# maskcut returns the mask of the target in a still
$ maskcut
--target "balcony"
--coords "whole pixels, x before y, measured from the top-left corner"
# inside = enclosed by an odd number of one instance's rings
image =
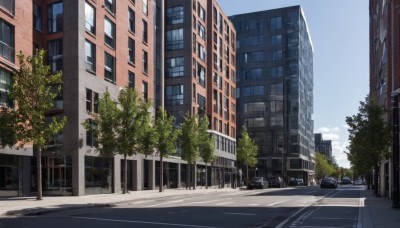
[[[8,60],[13,63],[14,63],[14,59],[15,53],[14,48],[5,43],[1,41],[0,42],[0,56]]]

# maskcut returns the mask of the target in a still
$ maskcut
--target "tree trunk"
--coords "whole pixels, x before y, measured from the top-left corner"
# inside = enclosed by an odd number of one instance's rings
[[[367,190],[371,190],[371,174],[372,173],[368,172],[367,177]]]
[[[375,167],[374,183],[374,193],[376,197],[379,197],[380,196],[379,191],[379,183],[378,185],[379,177],[379,165],[375,165],[374,169]]]
[[[208,189],[208,178],[207,171],[208,173],[207,168],[207,163],[205,163],[205,188]]]
[[[197,183],[196,174],[196,168],[195,170],[196,166],[196,163],[194,163],[193,168],[193,190],[196,190],[196,181]]]
[[[191,187],[191,177],[190,179],[191,173],[191,166],[188,162],[187,169],[187,178],[186,176],[187,181],[186,186],[187,184],[186,189],[190,188],[189,189],[190,191]]]
[[[39,200],[42,200],[42,173],[41,156],[41,147],[39,147],[37,153],[37,198],[35,199]]]
[[[160,154],[160,168],[159,175],[160,173],[159,182],[160,182],[159,185],[159,192],[162,192],[163,190],[163,157],[161,152]]]
[[[127,164],[127,157],[125,153],[124,156],[124,175],[123,173],[124,177],[124,183],[123,194],[126,194],[127,192],[127,169],[128,171]]]

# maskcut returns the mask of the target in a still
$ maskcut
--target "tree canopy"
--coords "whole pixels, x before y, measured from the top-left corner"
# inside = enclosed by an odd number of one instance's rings
[[[253,139],[251,139],[247,131],[247,128],[243,126],[241,131],[241,135],[239,139],[238,138],[237,151],[237,161],[246,166],[254,167],[257,163],[258,162],[257,157],[257,152],[258,148]],[[247,178],[248,176],[248,171],[247,173]]]
[[[208,177],[207,179],[208,174],[207,165],[216,159],[216,157],[214,154],[214,145],[215,137],[214,137],[207,131],[209,123],[208,118],[205,114],[201,117],[198,134],[199,138],[199,154],[205,164],[205,173],[206,179],[205,177],[206,190],[208,187]]]

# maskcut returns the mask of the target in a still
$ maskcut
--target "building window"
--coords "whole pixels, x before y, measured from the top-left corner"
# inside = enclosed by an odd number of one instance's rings
[[[96,50],[95,45],[87,40],[85,40],[85,54],[86,58],[85,60],[86,70],[90,71],[95,72],[96,68],[96,64],[95,66],[96,60]]]
[[[248,87],[243,87],[242,92],[242,96],[259,96],[264,95],[264,86],[250,86]],[[238,92],[237,94],[239,95],[239,90],[237,90]]]
[[[144,20],[142,20],[142,25],[143,29],[142,40],[145,44],[146,43],[148,42],[148,25],[146,21]]]
[[[265,52],[256,51],[258,52],[252,52],[244,53],[244,57],[243,59],[244,63],[259,62],[261,62],[265,60],[264,53]]]
[[[144,81],[142,81],[142,94],[143,98],[147,103],[148,99],[148,83]]]
[[[282,17],[273,17],[275,18],[271,18],[271,29],[274,30],[281,29],[282,27]]]
[[[115,13],[115,4],[114,0],[105,0],[104,4],[106,9],[110,12],[113,13]]]
[[[12,102],[9,98],[8,95],[11,84],[11,73],[0,68],[0,106],[7,107],[12,107]]]
[[[197,52],[198,52],[197,54],[200,59],[204,61],[205,61],[206,51],[205,53],[205,48],[199,43],[197,43]]]
[[[95,14],[95,10],[93,6],[86,2],[85,3],[85,12],[86,26],[86,30],[93,34],[95,34],[95,18],[96,18]]]
[[[183,49],[184,45],[183,36],[183,28],[179,28],[181,29],[170,30],[166,32],[166,49],[168,50],[172,50]]]
[[[198,69],[197,75],[198,73],[198,83],[203,87],[205,87],[205,68],[199,64],[198,67],[197,71]]]
[[[14,27],[6,22],[0,18],[0,56],[12,62],[14,62]]]
[[[278,61],[282,60],[283,56],[283,51],[281,50],[276,50],[272,52],[272,60],[274,61]]]
[[[89,89],[86,89],[86,110],[87,112],[91,112],[98,113],[98,104],[99,94]]]
[[[135,64],[135,41],[133,39],[129,38],[128,39],[128,62],[133,63],[131,64]]]
[[[142,72],[146,74],[148,74],[148,53],[146,51],[142,50]]]
[[[42,8],[35,3],[33,3],[33,26],[36,30],[41,31],[42,29]]]
[[[15,7],[15,0],[0,0],[0,7],[4,9],[13,15],[14,15]]]
[[[145,15],[148,15],[148,0],[142,0],[142,10]]]
[[[279,67],[271,67],[270,70],[270,76],[273,77],[282,77],[283,75],[283,67],[281,66],[277,66]]]
[[[200,37],[204,40],[205,40],[205,29],[203,25],[199,23],[198,24],[198,33]]]
[[[166,14],[166,23],[169,24],[178,24],[183,23],[184,14],[184,10],[183,6],[176,6],[168,8],[167,7]]]
[[[104,25],[104,31],[105,35],[104,39],[106,44],[112,48],[116,47],[115,46],[115,38],[114,40],[115,34],[115,24],[110,20],[106,17],[105,16]]]
[[[128,27],[129,31],[135,33],[135,14],[133,10],[129,8],[128,11]]]
[[[204,21],[205,21],[205,17],[206,17],[204,8],[199,4],[201,3],[198,3],[198,16]]]
[[[114,57],[105,52],[104,57],[105,61],[104,68],[104,78],[107,82],[108,81],[112,83],[115,83],[115,64]]]
[[[48,22],[48,32],[50,33],[61,32],[63,27],[63,3],[61,2],[57,3],[51,4],[48,5],[48,16],[47,14]]]
[[[130,88],[134,88],[135,86],[135,74],[133,72],[129,71],[128,72],[128,87]]]
[[[86,145],[92,147],[97,147],[98,145],[97,140],[97,136],[94,131],[90,130],[87,130],[86,133]],[[97,127],[97,123],[90,119],[88,121],[90,126],[92,129],[96,129]]]
[[[273,35],[271,38],[271,44],[273,45],[277,45],[282,44],[282,35]]]
[[[180,77],[184,76],[184,57],[174,57],[176,58],[172,58],[166,59],[166,76],[169,77]]]
[[[62,39],[58,39],[56,40],[52,40],[48,42],[48,60],[51,67],[52,72],[54,72],[62,70],[63,66],[63,46]]]
[[[204,112],[206,107],[206,102],[205,97],[199,94],[197,94],[197,101],[199,110],[200,112],[200,110]]]
[[[183,85],[173,85],[171,86],[166,86],[166,105],[172,106],[173,105],[183,105],[183,100],[184,94],[183,89],[184,89]]]

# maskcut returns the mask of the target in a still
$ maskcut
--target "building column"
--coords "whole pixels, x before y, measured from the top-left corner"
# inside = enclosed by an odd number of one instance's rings
[[[119,155],[115,155],[113,159],[113,165],[114,163],[113,172],[113,177],[114,181],[113,186],[113,192],[116,193],[120,193],[121,191],[121,159],[124,159]],[[127,168],[126,166],[125,168]]]
[[[79,151],[77,150],[72,153],[72,193],[74,196],[78,196],[85,195],[85,157],[84,153],[79,153]]]
[[[181,182],[181,163],[177,163],[177,188],[181,188],[182,187]]]
[[[133,162],[132,173],[133,183],[133,187],[134,191],[138,191],[143,190],[143,177],[144,179],[143,172],[143,164],[144,160],[139,158],[138,160],[134,160]]]
[[[149,163],[148,168],[148,172],[149,174],[148,179],[149,177],[148,182],[148,189],[150,190],[154,190],[155,188],[155,161],[154,159],[152,160],[148,160]]]

